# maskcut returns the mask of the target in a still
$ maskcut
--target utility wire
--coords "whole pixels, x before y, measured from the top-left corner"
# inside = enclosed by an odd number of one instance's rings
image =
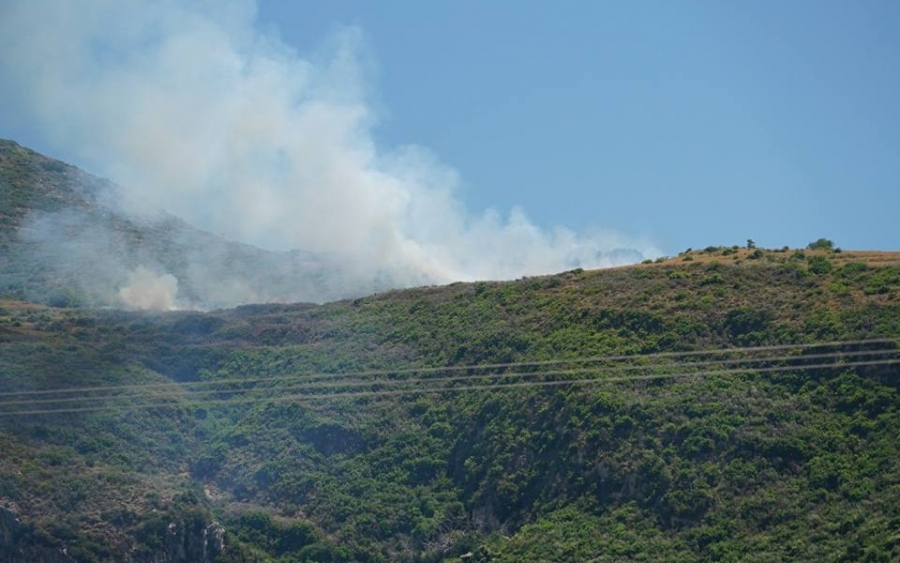
[[[54,394],[136,390],[144,390],[169,387],[176,385],[182,387],[197,387],[236,384],[261,383],[271,381],[276,382],[301,378],[338,379],[378,376],[382,375],[425,374],[442,372],[505,369],[530,366],[538,367],[563,364],[576,364],[664,358],[676,358],[709,355],[719,355],[791,350],[799,352],[802,350],[838,346],[862,346],[878,344],[897,344],[900,340],[884,338],[850,341],[832,341],[813,343],[776,345],[670,352],[600,356],[549,360],[483,364],[477,364],[395,369],[386,369],[333,373],[314,372],[292,376],[275,376],[248,378],[236,378],[178,383],[171,382],[83,387],[72,387],[0,393],[0,398],[19,396],[33,396]],[[797,358],[811,357],[808,355]]]
[[[599,377],[572,379],[558,379],[546,381],[528,381],[435,387],[423,386],[405,389],[355,391],[306,394],[302,393],[270,397],[234,397],[229,399],[207,400],[200,403],[174,404],[170,402],[105,405],[89,407],[79,407],[56,409],[44,409],[0,412],[0,417],[130,410],[138,409],[202,407],[252,403],[277,403],[354,398],[430,394],[450,392],[497,390],[512,388],[547,387],[672,379],[697,378],[721,375],[733,375],[745,373],[768,373],[792,371],[799,372],[820,369],[838,368],[843,369],[856,367],[896,365],[900,364],[900,359],[883,359],[878,360],[837,363],[829,363],[795,366],[777,366],[758,368],[753,367],[663,374],[652,374],[631,376]]]
[[[281,392],[302,390],[364,387],[374,385],[386,385],[399,386],[403,384],[436,383],[446,383],[471,380],[518,378],[545,376],[574,375],[602,371],[608,374],[642,370],[661,370],[690,368],[701,368],[719,365],[731,365],[805,361],[865,356],[870,357],[900,353],[897,349],[883,349],[782,356],[769,356],[695,361],[691,362],[663,362],[618,366],[596,366],[566,370],[532,371],[520,372],[516,371],[437,377],[408,377],[400,379],[378,379],[358,380],[367,377],[374,377],[370,374],[360,375],[350,381],[346,379],[336,382],[316,378],[322,376],[308,376],[300,375],[261,380],[282,385],[276,387],[257,387],[191,390],[186,387],[190,384],[167,383],[163,391],[149,396],[145,393],[117,394],[107,393],[93,396],[12,400],[0,401],[0,408],[21,405],[84,403],[95,401],[117,401],[146,398],[175,398],[277,391]],[[115,390],[137,391],[160,388],[158,383],[145,385],[119,386]],[[304,381],[296,385],[289,385],[296,381]]]

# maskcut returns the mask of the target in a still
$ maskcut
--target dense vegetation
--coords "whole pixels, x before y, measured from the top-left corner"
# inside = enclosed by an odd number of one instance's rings
[[[322,305],[256,305],[209,312],[141,313],[29,303],[15,287],[0,306],[0,561],[92,562],[257,561],[741,561],[890,561],[900,559],[900,350],[900,265],[896,254],[841,251],[818,240],[805,250],[762,250],[749,241],[746,247],[712,247],[637,267],[392,292]],[[15,225],[26,212],[5,209],[6,225]]]
[[[78,561],[119,560],[124,549],[138,555],[160,547],[168,523],[220,520],[227,531],[221,561],[442,561],[469,554],[473,560],[739,560],[750,548],[760,560],[804,559],[889,561],[900,556],[900,497],[898,384],[895,352],[900,322],[900,268],[859,263],[852,254],[764,252],[760,258],[713,249],[652,266],[395,292],[327,305],[260,305],[210,313],[147,314],[49,308],[7,301],[0,312],[3,403],[0,499],[33,526],[35,541],[67,546]],[[738,373],[712,356],[652,356],[659,353],[736,347],[754,347],[758,362]],[[764,353],[760,346],[877,339],[889,341]],[[812,370],[790,358],[837,351],[846,355]],[[490,385],[600,377],[597,383],[496,388]],[[15,393],[136,384],[124,389],[21,395]],[[423,368],[468,365],[457,373]],[[634,378],[654,374],[688,374],[684,377]],[[832,267],[814,271],[820,257]],[[519,366],[518,362],[574,362]],[[514,363],[485,370],[476,366]],[[859,358],[876,364],[854,366]]]

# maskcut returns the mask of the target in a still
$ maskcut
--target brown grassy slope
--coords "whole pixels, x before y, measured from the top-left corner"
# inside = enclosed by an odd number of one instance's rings
[[[852,262],[857,262],[872,266],[893,266],[900,265],[900,251],[859,250],[832,252],[821,250],[797,249],[782,249],[774,250],[725,247],[716,247],[716,250],[690,250],[673,257],[669,257],[653,262],[637,265],[641,267],[669,266],[693,262],[704,264],[712,262],[729,263],[740,263],[744,261],[761,260],[765,262],[779,264],[787,263],[792,257],[801,254],[806,257],[819,256],[827,257],[837,267]],[[752,257],[757,250],[762,253],[762,257]],[[633,266],[624,266],[628,268]]]

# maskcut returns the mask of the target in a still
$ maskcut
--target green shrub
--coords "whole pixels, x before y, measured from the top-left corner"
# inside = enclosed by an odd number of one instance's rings
[[[813,256],[808,259],[809,269],[812,273],[821,275],[829,273],[833,270],[833,265],[829,259],[823,256]]]
[[[830,251],[834,250],[834,244],[831,240],[824,238],[819,238],[819,239],[808,244],[807,247],[810,250],[819,250]]]

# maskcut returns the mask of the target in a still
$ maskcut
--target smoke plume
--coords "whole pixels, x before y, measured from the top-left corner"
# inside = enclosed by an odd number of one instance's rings
[[[141,266],[129,273],[126,284],[118,290],[118,296],[121,303],[126,309],[155,310],[171,310],[175,308],[178,282],[172,274],[158,274],[145,267]]]
[[[615,233],[577,233],[562,227],[546,231],[530,221],[524,211],[470,213],[458,199],[458,175],[424,147],[377,147],[371,132],[376,120],[366,98],[365,48],[358,29],[342,29],[314,56],[302,56],[271,33],[259,32],[253,2],[238,0],[183,2],[83,0],[9,1],[0,6],[0,94],[7,105],[28,118],[42,137],[80,165],[122,185],[130,212],[163,209],[207,231],[273,251],[301,250],[341,264],[346,274],[343,293],[362,293],[381,283],[403,286],[477,279],[504,279],[569,269],[612,266],[659,254],[650,243]],[[135,269],[117,295],[136,306],[167,304],[178,283],[169,273]],[[204,264],[199,256],[189,269],[201,277]]]

